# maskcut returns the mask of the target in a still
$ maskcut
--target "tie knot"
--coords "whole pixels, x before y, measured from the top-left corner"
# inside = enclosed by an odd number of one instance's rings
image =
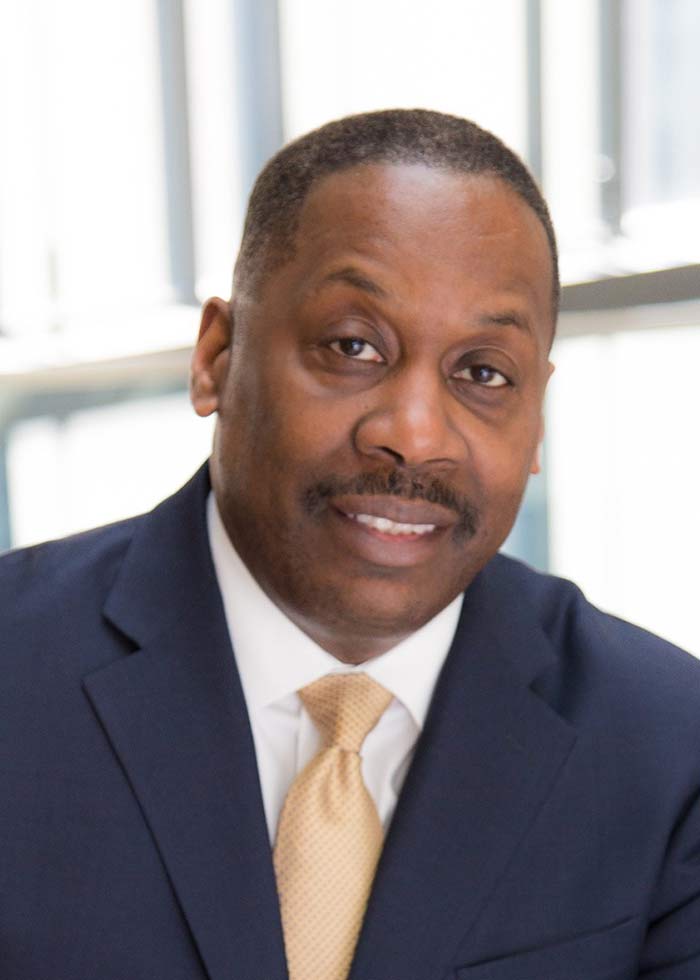
[[[392,694],[366,674],[333,674],[324,676],[298,692],[312,719],[327,742],[350,751],[359,752],[365,738],[374,727],[392,699]]]

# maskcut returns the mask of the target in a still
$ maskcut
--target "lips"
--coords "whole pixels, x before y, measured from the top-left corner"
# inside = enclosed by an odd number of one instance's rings
[[[348,495],[333,498],[332,505],[345,516],[356,520],[361,517],[361,523],[371,526],[374,522],[365,519],[372,518],[389,523],[391,527],[374,526],[389,533],[397,526],[409,526],[413,529],[410,533],[422,533],[416,530],[429,526],[430,530],[449,527],[458,520],[455,514],[443,507],[420,500],[409,500],[392,497],[365,495]]]
[[[362,513],[363,514],[347,514],[348,517],[356,521],[380,532],[389,534],[393,536],[414,534],[421,535],[429,533],[435,530],[436,525],[428,523],[422,524],[394,522],[384,517],[379,517]]]
[[[369,563],[376,568],[392,569],[409,568],[435,559],[443,544],[445,533],[456,524],[457,516],[445,508],[419,500],[414,501],[392,497],[348,495],[332,499],[329,513],[336,516],[331,525],[345,551]]]

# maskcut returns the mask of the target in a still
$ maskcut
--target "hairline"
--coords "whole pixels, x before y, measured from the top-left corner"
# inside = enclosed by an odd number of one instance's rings
[[[524,162],[497,137],[468,120],[426,110],[383,110],[336,120],[298,138],[275,154],[259,174],[251,194],[240,249],[233,275],[233,301],[246,295],[255,300],[271,275],[293,258],[296,252],[300,222],[310,195],[326,178],[370,166],[389,167],[416,166],[466,177],[483,177],[495,180],[518,196],[536,216],[544,232],[550,256],[552,336],[555,332],[560,296],[557,242],[546,201]],[[397,132],[376,136],[376,125],[397,128]],[[406,145],[406,131],[416,134],[416,145]],[[342,159],[338,153],[338,145],[347,152],[347,159]]]

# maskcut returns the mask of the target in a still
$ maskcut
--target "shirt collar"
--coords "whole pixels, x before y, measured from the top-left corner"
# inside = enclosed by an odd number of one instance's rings
[[[422,729],[437,679],[452,642],[464,597],[459,596],[425,625],[384,654],[356,667],[342,664],[295,625],[263,591],[233,547],[220,517],[213,492],[207,500],[207,522],[210,546],[231,639],[248,709],[251,714],[283,698],[328,673],[363,671],[387,688],[409,711],[418,728]]]

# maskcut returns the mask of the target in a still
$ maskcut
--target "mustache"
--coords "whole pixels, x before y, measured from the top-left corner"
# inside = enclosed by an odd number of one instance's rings
[[[303,495],[303,503],[306,511],[312,516],[317,516],[324,511],[332,497],[347,495],[393,496],[409,500],[420,500],[441,506],[454,512],[458,519],[454,529],[455,536],[463,540],[473,537],[476,533],[480,522],[479,510],[463,495],[458,493],[438,477],[414,475],[397,470],[387,472],[362,473],[349,480],[331,475],[309,487]]]

